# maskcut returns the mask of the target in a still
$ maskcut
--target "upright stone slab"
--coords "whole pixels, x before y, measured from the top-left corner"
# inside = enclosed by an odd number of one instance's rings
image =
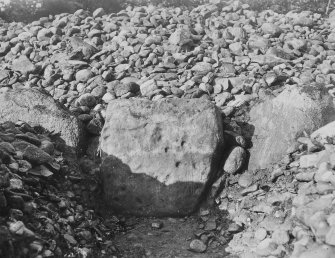
[[[104,158],[101,168],[105,205],[117,212],[147,216],[180,215],[185,215],[194,211],[199,203],[206,195],[218,172],[223,145],[223,132],[221,116],[214,104],[206,100],[198,99],[166,99],[155,102],[143,99],[123,99],[110,101],[106,114],[106,121],[101,135],[100,146]]]
[[[60,136],[68,146],[72,147],[79,151],[81,150],[83,138],[83,130],[80,121],[72,114],[50,96],[36,89],[21,89],[17,90],[11,90],[4,93],[0,93],[0,122],[10,121],[12,122],[23,121],[33,126],[39,125],[50,131],[53,131],[60,134]]]
[[[279,162],[287,152],[288,148],[295,142],[298,136],[301,136],[303,131],[310,133],[331,121],[335,120],[335,111],[332,98],[328,93],[326,88],[322,85],[312,85],[308,86],[294,86],[288,87],[275,98],[266,101],[252,108],[250,112],[250,123],[254,130],[252,140],[253,147],[250,150],[249,169],[267,168],[272,163]]]

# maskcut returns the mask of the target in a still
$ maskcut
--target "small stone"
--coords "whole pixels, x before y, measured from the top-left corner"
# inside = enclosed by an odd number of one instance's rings
[[[64,239],[68,242],[73,245],[76,245],[77,243],[76,239],[71,235],[67,234],[64,234]]]
[[[233,54],[238,55],[242,55],[243,53],[243,47],[241,43],[242,42],[236,42],[231,44],[230,43],[229,48]]]
[[[11,222],[9,225],[9,229],[11,233],[19,235],[23,235],[24,230],[25,226],[23,222],[21,221],[17,221],[15,222]]]
[[[40,30],[39,31],[37,35],[37,38],[39,41],[48,40],[52,37],[53,34],[49,29],[43,28]]]
[[[254,237],[260,241],[264,240],[265,239],[267,235],[267,231],[263,228],[259,228],[255,231],[254,236]]]
[[[82,82],[86,82],[94,76],[94,74],[91,70],[87,69],[82,69],[84,70],[79,70],[76,74],[75,76],[76,80],[77,81]]]
[[[272,182],[276,180],[279,176],[283,175],[284,173],[283,169],[279,167],[276,168],[275,167],[271,173],[271,180]]]
[[[272,240],[274,240],[278,245],[282,244],[283,245],[288,243],[290,239],[288,232],[286,230],[278,229],[274,231],[272,235]]]
[[[163,227],[163,223],[161,222],[153,222],[152,224],[151,222],[151,227],[154,229],[161,229]]]
[[[87,124],[86,128],[88,132],[94,135],[100,135],[100,133],[102,129],[103,126],[100,120],[95,118],[93,119]]]
[[[41,144],[40,148],[44,151],[50,155],[53,155],[55,148],[53,143],[47,140],[43,140],[41,143]]]
[[[204,230],[209,231],[215,230],[217,227],[216,221],[212,219],[210,220],[209,220],[206,222]]]
[[[157,83],[156,80],[152,80],[154,79],[150,80],[149,80],[141,84],[140,87],[141,94],[144,96],[150,96],[154,91],[158,89]]]
[[[31,163],[27,162],[29,161],[23,160],[17,160],[19,167],[19,172],[24,173],[28,172],[32,167]]]
[[[105,103],[109,103],[111,100],[115,99],[115,96],[109,92],[107,92],[102,98],[102,99]]]
[[[54,253],[50,250],[45,250],[43,253],[43,257],[54,257]]]
[[[202,240],[195,239],[193,240],[192,240],[189,247],[190,251],[192,251],[196,253],[204,253],[207,249],[207,248],[206,244],[201,241]]]
[[[102,8],[98,8],[92,13],[94,14],[92,14],[94,18],[103,17],[101,16],[105,15],[105,10]]]
[[[39,165],[42,164],[52,162],[53,158],[47,153],[41,149],[33,145],[28,145],[30,146],[26,147],[23,153],[23,157],[28,161],[33,164]]]
[[[242,196],[245,196],[249,194],[250,193],[254,192],[258,190],[258,184],[255,184],[251,186],[244,189],[241,193]]]
[[[259,243],[256,249],[256,253],[261,256],[269,256],[272,252],[276,250],[278,246],[272,239],[267,238],[265,239]]]
[[[309,182],[313,180],[314,178],[315,172],[301,172],[297,174],[295,175],[297,176],[295,176],[298,181],[303,182]]]
[[[242,229],[242,228],[239,224],[233,223],[231,223],[228,228],[227,231],[231,233],[237,233],[241,231]]]
[[[169,43],[172,45],[177,45],[182,46],[192,42],[190,29],[186,26],[185,27],[176,29],[171,35],[169,38]]]
[[[24,223],[21,221],[17,221],[15,222],[10,222],[9,225],[9,229],[11,233],[22,236],[29,237],[34,237],[35,235],[32,231],[25,227]]]
[[[37,69],[37,68],[24,54],[17,59],[16,58],[13,62],[12,68],[14,71],[18,71],[22,73],[22,74],[26,74],[35,73]]]
[[[282,31],[280,27],[279,26],[272,23],[264,23],[261,27],[262,30],[264,34],[268,34],[272,36],[278,36],[280,35]]]
[[[216,96],[215,97],[215,101],[216,105],[220,107],[225,105],[226,103],[232,99],[233,99],[233,95],[229,92],[224,92],[222,93],[221,93]]]
[[[17,220],[21,220],[23,216],[23,212],[21,210],[17,209],[10,209],[9,214],[11,218],[13,218]]]
[[[120,74],[126,71],[130,68],[130,65],[128,64],[121,64],[115,67],[115,72],[116,74]]]
[[[79,106],[83,106],[92,107],[96,105],[96,98],[90,93],[86,93],[82,95],[77,99],[76,104]]]
[[[327,155],[326,151],[324,150],[316,153],[315,153],[304,155],[300,157],[300,168],[318,167],[319,162],[320,162],[325,155]]]
[[[10,179],[10,188],[13,189],[20,190],[18,189],[23,189],[23,184],[22,180],[14,178]]]
[[[208,73],[212,70],[212,65],[210,63],[204,62],[199,62],[197,63],[193,66],[191,70],[195,72],[200,74],[204,74],[204,75]]]
[[[4,191],[0,191],[0,209],[3,209],[7,207],[7,201],[5,196],[3,192]]]
[[[327,219],[328,224],[332,227],[335,226],[335,213],[333,213],[329,215]]]
[[[199,215],[202,216],[208,216],[210,214],[210,210],[206,209],[205,210],[201,210]]]
[[[92,233],[90,231],[86,230],[79,232],[78,235],[80,237],[83,239],[87,240],[88,241],[92,239]],[[74,219],[73,220],[74,222]]]
[[[104,86],[98,86],[94,88],[91,92],[92,95],[98,99],[102,98],[106,92],[106,90]]]
[[[269,46],[269,40],[263,37],[255,35],[252,35],[249,39],[248,43],[248,47],[253,50],[259,50],[263,52],[261,53],[265,53]]]
[[[264,77],[264,79],[267,85],[269,86],[273,86],[278,80],[278,76],[275,72],[271,71],[267,73],[266,73]]]
[[[43,249],[43,244],[39,241],[33,241],[29,246],[31,250],[32,250],[37,253],[41,252]]]
[[[238,180],[238,183],[240,186],[245,188],[250,186],[251,184],[252,186],[253,180],[253,175],[250,173],[245,173],[241,175]]]
[[[223,168],[225,172],[226,172],[229,174],[234,174],[238,172],[242,167],[244,164],[246,156],[246,152],[245,152],[244,148],[243,148],[239,146],[235,146],[237,147],[233,147],[225,163]]]
[[[335,143],[335,122],[330,122],[332,123],[329,123],[315,131],[311,134],[311,139],[323,145],[327,144],[328,143],[332,144]]]

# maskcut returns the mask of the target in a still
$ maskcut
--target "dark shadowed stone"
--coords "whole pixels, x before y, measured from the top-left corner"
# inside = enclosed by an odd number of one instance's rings
[[[53,160],[51,156],[47,153],[41,149],[33,145],[29,145],[23,152],[23,155],[24,159],[25,159],[31,163],[34,164],[38,165],[50,162]]]

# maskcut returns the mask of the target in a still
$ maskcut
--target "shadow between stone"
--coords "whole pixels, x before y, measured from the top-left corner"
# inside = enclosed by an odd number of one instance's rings
[[[217,179],[221,163],[221,159],[223,152],[223,145],[220,143],[213,155],[209,175],[206,183],[194,182],[178,182],[168,185],[166,185],[154,178],[142,173],[132,173],[131,168],[120,159],[112,155],[102,154],[106,157],[102,162],[100,170],[100,177],[102,184],[102,196],[97,196],[97,208],[101,214],[108,216],[108,214],[120,214],[142,216],[153,216],[162,217],[167,216],[178,217],[192,214],[199,209],[200,205],[205,202],[212,185]]]

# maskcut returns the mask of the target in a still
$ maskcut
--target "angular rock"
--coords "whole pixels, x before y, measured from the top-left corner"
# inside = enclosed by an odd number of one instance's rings
[[[325,239],[326,243],[332,246],[335,246],[335,226],[332,226],[327,234]]]
[[[253,146],[250,151],[249,169],[265,168],[272,163],[279,162],[285,154],[288,146],[291,146],[304,130],[309,133],[329,122],[334,120],[334,105],[331,98],[323,86],[314,85],[300,87],[296,86],[288,87],[276,97],[253,107],[250,112],[250,120],[249,122],[254,129],[251,130]]]
[[[279,36],[280,35],[282,31],[280,27],[278,25],[271,23],[264,23],[261,27],[262,30],[264,34],[268,34],[275,37],[275,36]]]
[[[313,132],[311,135],[311,139],[318,143],[322,145],[327,144],[335,144],[335,121],[329,123]]]
[[[22,73],[22,74],[26,74],[35,73],[37,69],[37,68],[25,55],[21,55],[19,58],[14,60],[12,65],[12,69],[15,71],[18,71]]]
[[[157,83],[156,80],[152,80],[154,79],[150,80],[149,80],[141,84],[140,87],[141,94],[144,96],[150,96],[154,91],[158,89]]]
[[[238,55],[242,55],[243,53],[243,46],[241,42],[236,42],[231,44],[230,43],[229,48],[233,54]]]
[[[189,43],[192,42],[191,33],[190,29],[186,26],[181,28],[180,28],[176,30],[171,35],[169,39],[169,43],[173,45],[177,45],[181,46]]]
[[[261,65],[268,65],[271,67],[273,67],[282,64],[287,63],[287,60],[280,57],[278,57],[272,54],[267,54],[263,55],[252,55],[250,56],[251,60],[251,62],[257,63]]]
[[[101,169],[104,192],[104,200],[105,204],[119,212],[143,215],[183,215],[188,214],[195,210],[201,198],[205,197],[207,187],[213,183],[213,179],[219,168],[219,160],[223,145],[223,135],[221,117],[214,105],[205,99],[167,99],[159,101],[152,101],[140,99],[128,100],[124,99],[110,102],[107,109],[106,120],[101,136],[101,151],[104,158]]]
[[[326,151],[320,151],[320,152],[308,154],[309,155],[304,155],[300,157],[300,168],[318,167],[319,163],[325,158],[329,155]]]
[[[204,62],[198,62],[200,63],[196,63],[195,66],[193,66],[191,70],[200,74],[205,74],[209,73],[212,69],[212,65],[210,63]]]
[[[264,54],[266,51],[269,47],[269,40],[263,37],[255,35],[252,35],[249,39],[248,43],[248,47],[253,50],[261,50]]]
[[[32,125],[32,126],[37,125],[41,126],[50,131],[54,131],[56,133],[60,133],[61,137],[65,142],[66,144],[79,150],[82,146],[83,142],[83,131],[82,126],[78,119],[57,102],[50,96],[36,89],[20,89],[18,90],[12,90],[0,94],[0,122],[10,121],[14,122],[23,121]]]

